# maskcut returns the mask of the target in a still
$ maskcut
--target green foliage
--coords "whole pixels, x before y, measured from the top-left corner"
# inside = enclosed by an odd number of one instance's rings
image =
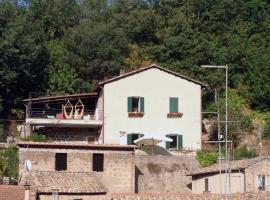
[[[32,133],[31,135],[25,138],[21,138],[22,140],[27,141],[42,142],[47,142],[48,140],[48,138],[44,135],[36,133]]]
[[[50,53],[50,62],[48,66],[47,73],[48,78],[47,87],[47,93],[52,95],[69,93],[73,93],[77,90],[75,90],[75,86],[77,75],[75,71],[75,69],[71,68],[69,64],[67,63],[68,57],[68,52],[64,45],[63,46],[62,42],[57,41],[53,41],[48,44],[48,48]]]
[[[256,109],[262,112],[269,111],[270,107],[270,49],[269,45],[270,19],[270,4],[263,0],[246,1],[242,0],[229,1],[225,0],[215,1],[198,0],[182,1],[155,0],[151,1],[139,0],[115,0],[111,2],[104,0],[60,0],[56,1],[48,0],[40,0],[20,1],[6,0],[0,2],[0,105],[1,115],[7,119],[11,109],[21,107],[20,100],[27,97],[30,92],[47,92],[51,94],[68,93],[89,91],[94,88],[99,81],[118,74],[120,68],[132,68],[136,65],[145,65],[152,61],[182,74],[207,82],[210,86],[204,96],[204,106],[212,103],[212,89],[217,86],[224,86],[225,75],[224,70],[201,69],[201,64],[229,65],[229,87],[237,91],[236,99],[232,99],[232,103],[235,108],[229,113],[236,119],[240,117],[243,122],[240,128],[247,129],[251,120],[237,115],[242,96],[249,108]]]
[[[18,151],[17,147],[15,145],[11,145],[6,148],[1,149],[0,152],[0,178],[4,176],[8,176],[10,177],[17,178],[18,174],[18,163],[19,165]]]
[[[234,160],[239,160],[245,158],[252,158],[257,156],[256,153],[256,151],[254,150],[248,150],[246,146],[243,146],[234,150],[233,155]]]
[[[216,163],[218,157],[218,153],[217,152],[201,151],[197,151],[196,159],[197,159],[202,167],[206,167],[212,165]]]
[[[250,112],[248,111],[249,109],[247,108],[248,104],[245,99],[241,96],[240,96],[238,91],[234,89],[229,89],[228,92],[228,121],[230,121],[228,127],[228,136],[229,140],[233,140],[235,148],[239,143],[240,142],[241,134],[246,133],[250,133],[253,128],[252,120],[253,118]],[[225,121],[225,104],[225,93],[223,92],[220,96],[220,119],[221,121]],[[218,130],[217,124],[216,123],[213,127],[212,134],[211,136],[213,140],[217,140]],[[224,136],[225,130],[225,123],[221,123],[221,134],[223,134]],[[210,105],[208,109],[214,111],[216,110],[216,106],[214,103]],[[243,112],[246,111],[245,113]]]

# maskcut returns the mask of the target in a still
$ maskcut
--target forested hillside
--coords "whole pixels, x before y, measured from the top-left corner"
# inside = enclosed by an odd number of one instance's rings
[[[162,66],[207,83],[211,86],[205,91],[204,100],[205,109],[211,109],[213,98],[213,88],[224,86],[225,74],[223,70],[204,69],[199,66],[203,64],[228,65],[230,93],[233,99],[232,114],[239,111],[243,106],[247,109],[262,113],[269,113],[270,109],[270,1],[264,0],[109,0],[0,0],[0,106],[1,118],[8,118],[22,106],[21,99],[28,97],[29,92],[39,92],[51,94],[69,93],[91,91],[99,81],[118,74],[120,69],[130,70],[154,62]],[[269,114],[265,114],[264,120],[270,119]]]

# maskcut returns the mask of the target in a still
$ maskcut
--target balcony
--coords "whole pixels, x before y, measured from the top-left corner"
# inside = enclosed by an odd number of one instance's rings
[[[98,98],[97,94],[89,93],[84,94],[70,95],[32,98],[26,99],[25,102],[27,102],[26,117],[26,124],[35,126],[54,127],[99,127],[103,125],[102,118],[102,112],[97,105]]]

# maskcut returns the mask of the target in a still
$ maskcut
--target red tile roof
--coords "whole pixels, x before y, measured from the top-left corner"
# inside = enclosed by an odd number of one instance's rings
[[[0,185],[0,200],[24,200],[24,188],[23,186],[13,185]]]

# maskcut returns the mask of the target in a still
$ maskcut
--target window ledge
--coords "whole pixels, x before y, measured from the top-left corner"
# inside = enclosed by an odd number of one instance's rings
[[[129,112],[128,115],[130,117],[143,117],[144,116],[144,112]]]
[[[169,113],[167,114],[167,118],[181,118],[183,115],[183,113],[179,112],[172,112],[174,113]]]

